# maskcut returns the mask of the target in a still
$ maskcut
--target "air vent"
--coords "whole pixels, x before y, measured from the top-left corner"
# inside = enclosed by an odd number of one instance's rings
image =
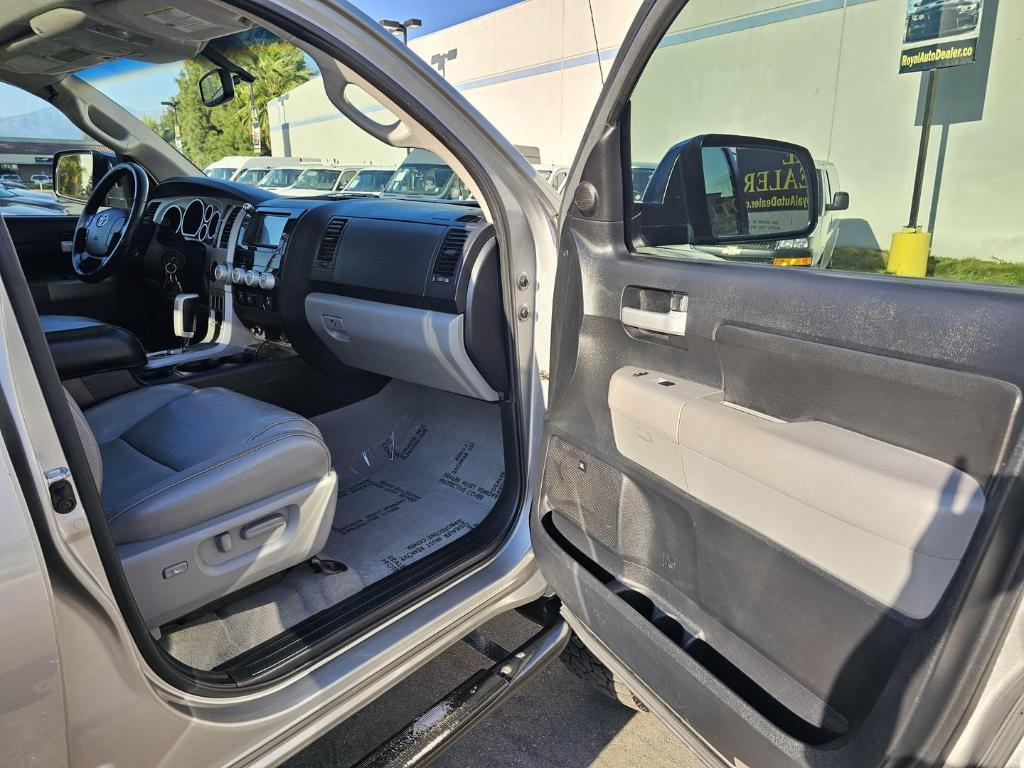
[[[478,223],[483,221],[483,217],[478,214],[467,214],[459,217],[456,221],[463,223]]]
[[[454,277],[462,255],[465,244],[469,236],[468,230],[459,228],[452,228],[447,232],[439,250],[432,275],[433,282],[446,283],[450,282]]]
[[[148,203],[144,211],[143,218],[148,222],[152,222],[160,205],[160,201],[155,200]]]
[[[327,269],[333,266],[337,249],[348,220],[340,217],[333,217],[326,227],[320,243],[314,263],[315,268]]]
[[[241,206],[235,206],[230,208],[222,224],[218,244],[220,248],[227,248],[230,241],[230,234],[236,219],[242,210]]]

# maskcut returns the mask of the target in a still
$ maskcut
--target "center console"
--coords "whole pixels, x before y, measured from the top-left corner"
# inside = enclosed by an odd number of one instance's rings
[[[232,285],[234,313],[256,337],[272,340],[280,340],[282,325],[279,314],[278,287],[289,241],[302,211],[284,208],[262,207],[244,215],[230,265],[215,265],[213,272],[214,281]]]

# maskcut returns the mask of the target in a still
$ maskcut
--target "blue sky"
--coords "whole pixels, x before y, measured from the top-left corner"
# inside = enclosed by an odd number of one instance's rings
[[[160,112],[160,102],[171,98],[176,91],[174,81],[180,67],[178,64],[152,65],[129,61],[119,61],[103,65],[83,75],[107,95],[133,113],[150,114]],[[353,0],[354,4],[374,19],[390,18],[402,21],[409,18],[422,18],[423,28],[410,32],[411,39],[514,4],[522,0],[418,0]],[[43,108],[45,104],[37,98],[5,84],[0,84],[0,135],[4,134],[2,122],[4,117],[22,114]]]

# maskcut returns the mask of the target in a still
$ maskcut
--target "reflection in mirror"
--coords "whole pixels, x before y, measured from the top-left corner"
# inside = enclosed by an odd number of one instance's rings
[[[54,182],[54,189],[57,196],[68,199],[83,202],[87,201],[92,190],[94,171],[94,155],[90,152],[67,152],[58,156],[56,164],[56,170]]]
[[[813,215],[811,211],[807,168],[797,154],[779,149],[761,147],[728,146],[724,147],[703,147],[701,153],[707,206],[713,235],[717,238],[753,237],[764,238],[803,230],[810,226]]]

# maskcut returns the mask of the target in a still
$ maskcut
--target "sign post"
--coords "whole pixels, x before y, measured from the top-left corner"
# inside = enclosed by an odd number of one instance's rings
[[[253,149],[256,154],[262,154],[261,127],[259,116],[255,101],[254,92],[254,86],[250,82],[250,117],[252,144]]]
[[[908,225],[893,235],[886,272],[898,275],[922,277],[926,275],[931,235],[920,228],[919,221],[920,207],[939,73],[942,68],[973,64],[976,59],[984,0],[908,0],[903,41],[900,55],[899,74],[928,72],[920,141]]]

